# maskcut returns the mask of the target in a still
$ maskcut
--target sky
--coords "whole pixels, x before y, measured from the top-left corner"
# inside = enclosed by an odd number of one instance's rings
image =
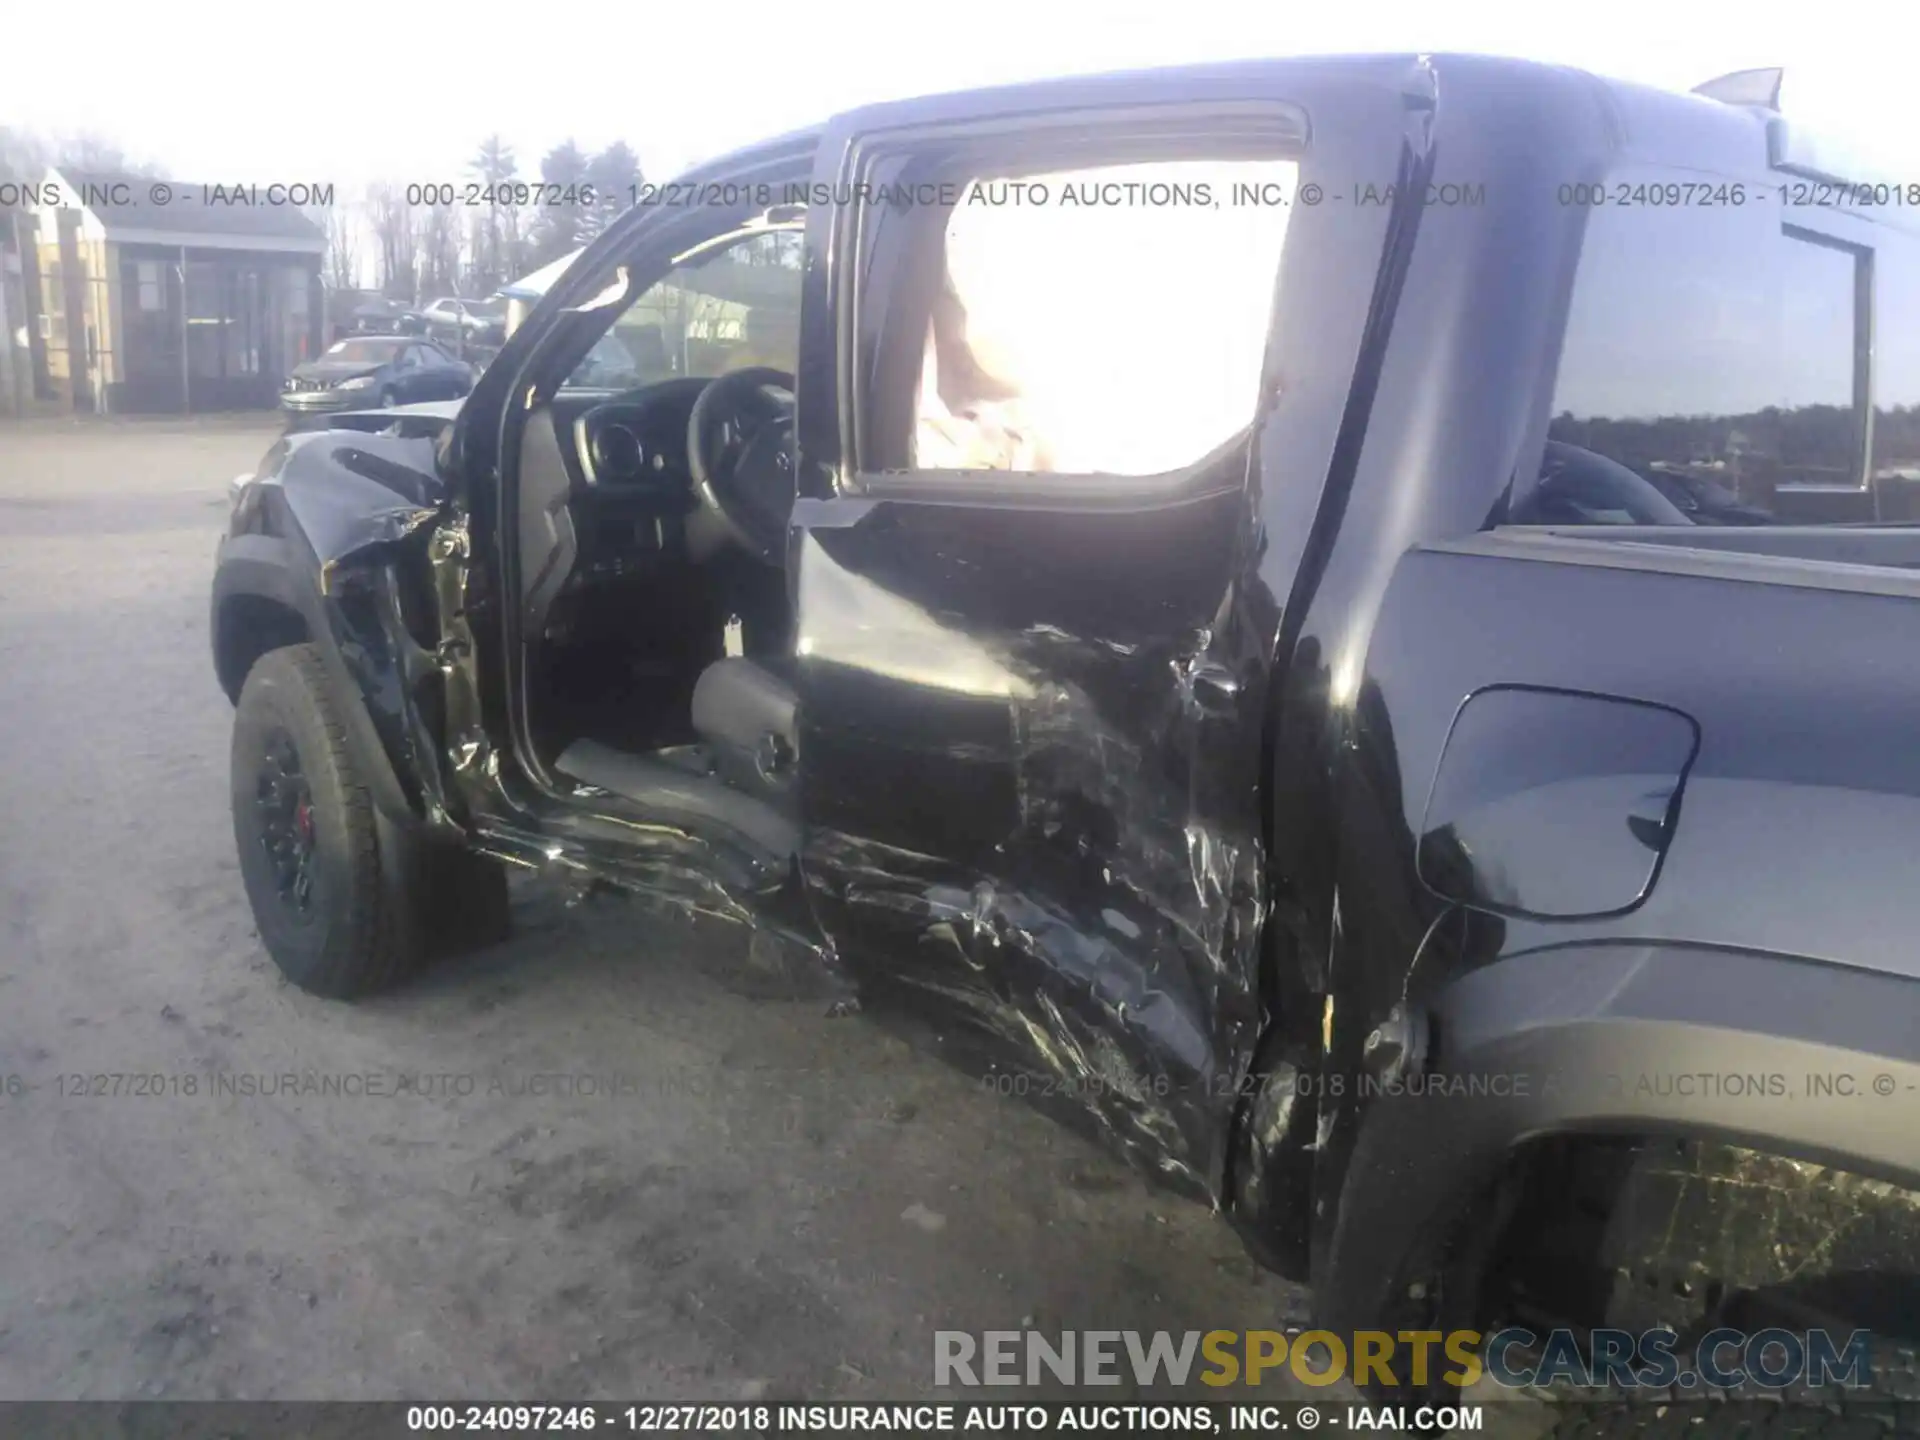
[[[1891,178],[1920,179],[1920,125],[1914,124],[1912,55],[1894,4],[1595,3],[1365,0],[1316,6],[1187,0],[1048,5],[1038,0],[944,0],[940,3],[724,0],[701,5],[575,3],[526,8],[411,0],[406,5],[326,7],[182,2],[120,8],[97,40],[74,33],[72,7],[18,4],[0,25],[0,51],[42,59],[0,68],[0,122],[56,135],[91,131],[188,182],[331,183],[349,195],[372,183],[461,181],[481,138],[498,130],[517,151],[523,177],[537,177],[539,156],[568,137],[590,151],[624,138],[651,179],[667,179],[693,162],[869,101],[1051,75],[1266,55],[1376,51],[1483,51],[1568,64],[1679,90],[1728,71],[1769,64],[1787,67],[1786,111],[1875,155]]]

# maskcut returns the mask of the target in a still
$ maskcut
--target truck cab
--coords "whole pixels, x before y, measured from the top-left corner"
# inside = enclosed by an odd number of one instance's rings
[[[1920,1023],[1913,851],[1920,545],[1893,480],[1920,441],[1920,245],[1901,209],[1808,164],[1765,96],[1672,95],[1524,62],[1445,56],[1253,62],[1056,82],[873,106],[709,164],[614,224],[560,277],[456,411],[355,419],[282,445],[240,493],[215,592],[216,669],[246,718],[255,667],[291,646],[334,719],[327,763],[353,767],[359,869],[314,860],[308,890],[368,904],[442,852],[588,875],[749,924],[865,1004],[922,1016],[981,1064],[1043,1078],[1057,1109],[1165,1184],[1221,1209],[1336,1329],[1672,1326],[1817,1313],[1899,1335],[1916,1264]],[[341,992],[396,979],[414,951],[355,964],[370,921],[275,958]],[[1707,466],[1770,523],[1697,525],[1647,476]],[[257,913],[274,911],[298,825],[235,820]],[[236,748],[236,815],[259,813],[272,716]],[[1777,500],[1810,485],[1863,524],[1819,525]],[[445,914],[452,881],[410,880],[406,913]],[[1829,1234],[1790,1215],[1856,1216]]]

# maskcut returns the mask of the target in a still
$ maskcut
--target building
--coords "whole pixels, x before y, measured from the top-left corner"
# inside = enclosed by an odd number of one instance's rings
[[[21,276],[21,264],[11,215],[0,209],[0,416],[16,416],[28,413],[31,399],[29,329]]]
[[[319,351],[323,318],[321,266],[327,242],[319,226],[270,187],[216,186],[53,169],[37,191],[38,203],[15,217],[30,331],[33,392],[79,412],[172,413],[273,407],[287,372]]]

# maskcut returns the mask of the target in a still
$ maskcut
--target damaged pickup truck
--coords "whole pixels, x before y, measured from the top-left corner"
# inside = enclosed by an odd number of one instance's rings
[[[504,865],[555,868],[749,923],[875,1007],[904,1006],[1051,1100],[1157,1178],[1222,1210],[1275,1269],[1312,1282],[1320,1322],[1338,1330],[1824,1324],[1911,1334],[1920,1243],[1920,528],[1920,244],[1906,207],[1863,205],[1779,113],[1765,73],[1671,95],[1518,61],[1404,57],[1261,62],[1049,83],[871,107],[707,165],[610,226],[554,286],[461,404],[350,416],[280,442],[236,492],[213,589],[214,668],[236,706],[231,799],[244,880],[265,946],[292,982],[329,996],[364,994],[506,925]],[[1647,474],[1709,479],[1768,523],[1694,525]],[[591,359],[611,336],[632,361],[615,383]]]

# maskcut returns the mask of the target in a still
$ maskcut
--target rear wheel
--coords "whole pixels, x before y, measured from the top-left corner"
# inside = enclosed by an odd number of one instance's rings
[[[231,804],[241,872],[261,940],[292,984],[335,999],[371,994],[400,983],[433,953],[498,939],[506,927],[506,877],[495,862],[406,834],[380,817],[353,759],[316,650],[304,644],[270,651],[249,672],[237,706],[231,756]]]
[[[1664,1391],[1573,1391],[1566,1398],[1604,1402],[1568,1405],[1552,1432],[1553,1440],[1677,1432],[1696,1438],[1880,1435],[1881,1411],[1909,1397],[1920,1344],[1920,1195],[1868,1177],[1713,1141],[1658,1139],[1612,1142],[1572,1137],[1538,1143],[1509,1179],[1509,1199],[1487,1212],[1507,1219],[1480,1292],[1473,1327],[1488,1332],[1516,1324],[1541,1335],[1559,1327],[1581,1334],[1599,1325],[1637,1337],[1655,1330],[1673,1331],[1681,1383]],[[1695,1373],[1696,1346],[1722,1326],[1752,1337],[1769,1330],[1822,1331],[1838,1346],[1860,1331],[1873,1337],[1866,1384],[1792,1382],[1778,1390],[1750,1384],[1716,1404]]]

